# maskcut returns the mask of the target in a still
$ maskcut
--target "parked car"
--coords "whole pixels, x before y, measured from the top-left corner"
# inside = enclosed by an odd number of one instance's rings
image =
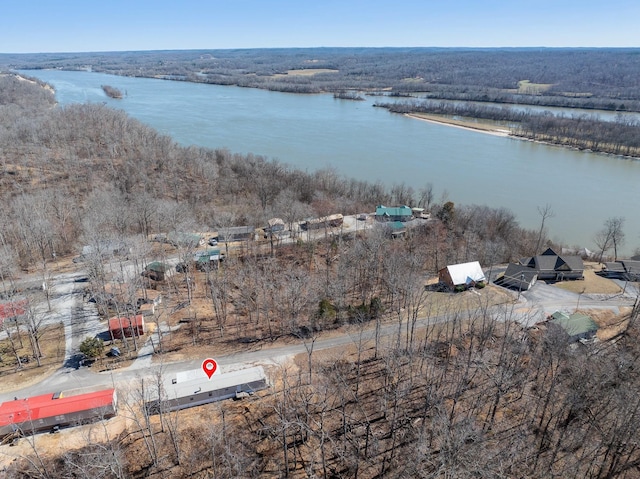
[[[217,239],[212,237],[208,240],[208,244],[211,246],[217,246],[218,242],[218,240]]]

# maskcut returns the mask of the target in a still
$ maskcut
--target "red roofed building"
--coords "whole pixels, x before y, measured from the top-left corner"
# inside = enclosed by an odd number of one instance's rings
[[[58,427],[81,424],[115,416],[117,411],[117,397],[115,389],[107,389],[99,391],[65,397],[64,393],[53,393],[5,402],[0,405],[0,437],[16,431],[24,433],[33,433],[52,429]]]
[[[131,318],[121,317],[114,317],[109,320],[109,331],[112,339],[122,339],[124,333],[124,337],[141,336],[146,332],[144,319],[143,315],[137,315]]]
[[[0,303],[0,327],[6,319],[11,319],[25,314],[28,307],[28,299],[22,299],[22,300]]]

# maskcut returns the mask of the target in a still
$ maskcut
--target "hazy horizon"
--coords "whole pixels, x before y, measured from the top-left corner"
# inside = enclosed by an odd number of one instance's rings
[[[456,0],[446,3],[402,0],[391,5],[380,0],[328,1],[316,4],[303,4],[289,0],[241,0],[223,3],[188,0],[178,3],[167,0],[111,1],[107,6],[102,2],[70,0],[63,3],[35,0],[31,2],[11,2],[4,6],[0,22],[0,53],[86,53],[137,51],[279,48],[363,47],[372,48],[401,47],[451,48],[640,48],[640,35],[636,23],[640,15],[640,1],[612,0],[606,4],[593,0],[580,2],[540,0],[535,6],[496,0]]]

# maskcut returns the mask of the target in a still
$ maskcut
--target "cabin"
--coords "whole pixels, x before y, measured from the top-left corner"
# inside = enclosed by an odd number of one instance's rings
[[[219,263],[224,260],[224,255],[220,249],[209,249],[207,250],[199,251],[194,254],[194,260],[196,269],[200,271],[205,271],[212,268],[218,267]]]
[[[204,245],[205,241],[203,237],[200,234],[187,232],[174,232],[169,233],[166,237],[165,241],[170,244],[177,247],[188,248],[195,248]]]
[[[116,317],[109,319],[108,326],[111,339],[121,339],[124,337],[132,337],[134,336],[138,337],[146,333],[146,329],[144,317],[141,313],[132,317]]]
[[[219,233],[212,238],[220,242],[248,241],[254,240],[255,235],[255,229],[250,226],[239,226],[237,227],[232,227],[222,228],[217,232]]]
[[[141,275],[155,281],[163,281],[172,275],[174,269],[168,264],[157,261],[147,264]]]
[[[587,315],[580,313],[569,314],[564,312],[557,311],[550,316],[549,324],[553,327],[557,327],[563,330],[569,336],[569,342],[575,342],[581,340],[585,340],[592,339],[595,335],[598,329],[598,325],[594,322],[592,318]]]
[[[90,392],[80,393],[73,391],[50,393],[22,399],[17,399],[0,404],[0,437],[14,433],[27,434],[54,430],[55,428],[87,423],[115,416],[117,412],[117,395],[114,388]]]
[[[201,368],[194,370],[180,372],[165,381],[163,390],[166,391],[166,397],[159,398],[155,389],[150,393],[152,398],[144,404],[149,414],[157,414],[162,411],[173,411],[192,407],[232,398],[240,398],[269,387],[263,368],[259,366],[225,373],[216,373],[209,379]]]
[[[284,231],[285,227],[284,221],[280,218],[272,218],[267,222],[267,226],[264,229],[265,235],[271,233],[273,234]]]
[[[414,213],[411,207],[405,205],[396,207],[387,207],[383,205],[376,206],[375,218],[377,221],[381,221],[404,222],[412,220],[414,217]]]
[[[74,258],[73,262],[79,262],[94,258],[102,260],[112,257],[121,255],[121,256],[129,254],[131,252],[131,248],[123,241],[119,240],[104,240],[102,241],[98,241],[94,244],[83,246],[79,257]]]
[[[334,214],[327,216],[308,220],[300,223],[300,228],[305,231],[320,229],[331,227],[338,227],[342,226],[344,218],[342,214]]]
[[[439,281],[451,288],[465,287],[464,288],[472,287],[479,283],[484,283],[486,280],[484,273],[478,261],[452,265],[450,265],[441,269],[439,272]]]

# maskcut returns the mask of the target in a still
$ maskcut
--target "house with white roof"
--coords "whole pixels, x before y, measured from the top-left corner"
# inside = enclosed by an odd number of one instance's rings
[[[439,281],[453,288],[460,286],[467,287],[472,287],[481,282],[485,282],[486,278],[482,269],[478,261],[474,261],[474,262],[462,263],[461,264],[449,265],[439,271]]]

